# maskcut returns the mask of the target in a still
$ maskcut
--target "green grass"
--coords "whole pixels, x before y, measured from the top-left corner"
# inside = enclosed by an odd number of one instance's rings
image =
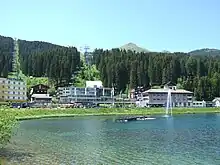
[[[15,115],[11,112],[3,110],[0,109],[0,149],[6,144],[8,143],[10,139],[12,134],[12,130],[16,123],[16,119]]]
[[[162,108],[110,108],[90,109],[77,108],[71,109],[16,109],[4,108],[5,111],[11,112],[15,115],[17,119],[22,120],[27,119],[44,118],[57,117],[78,116],[99,115],[151,115],[164,114],[165,110]],[[205,113],[220,113],[220,108],[176,108],[174,109],[173,110],[173,114],[186,114]]]

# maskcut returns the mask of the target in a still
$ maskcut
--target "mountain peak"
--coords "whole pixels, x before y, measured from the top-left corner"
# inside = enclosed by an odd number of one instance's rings
[[[146,49],[138,46],[135,44],[131,42],[128,43],[120,47],[121,50],[125,50],[128,51],[129,50],[137,52],[148,52],[150,51]]]

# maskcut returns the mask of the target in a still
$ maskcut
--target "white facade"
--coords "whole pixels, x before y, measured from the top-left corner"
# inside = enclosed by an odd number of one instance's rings
[[[60,101],[61,102],[69,102],[67,103],[74,102],[84,102],[86,101],[91,102],[98,99],[103,98],[108,99],[112,97],[112,89],[110,88],[84,88],[71,86],[69,87],[59,87],[58,90],[58,98]]]
[[[86,81],[86,88],[103,88],[103,86],[102,81]]]
[[[220,98],[216,98],[212,101],[214,105],[214,107],[220,107]]]
[[[204,101],[193,101],[193,107],[206,107],[206,101],[202,100]]]

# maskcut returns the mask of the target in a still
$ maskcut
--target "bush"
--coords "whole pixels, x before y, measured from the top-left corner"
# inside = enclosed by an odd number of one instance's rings
[[[12,112],[8,111],[7,111],[0,109],[0,147],[2,147],[9,142],[10,139],[12,135],[13,127],[15,126],[16,122],[15,116]]]

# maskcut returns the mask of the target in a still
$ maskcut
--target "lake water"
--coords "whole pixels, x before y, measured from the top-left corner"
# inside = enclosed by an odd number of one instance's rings
[[[220,116],[216,114],[211,114],[207,115],[181,115],[170,118],[164,118],[157,115],[155,120],[139,121],[135,121],[124,123],[113,122],[115,117],[81,117],[73,118],[47,119],[24,121],[21,122],[16,134],[12,137],[12,142],[4,152],[10,164],[40,164],[44,165],[67,164],[129,164],[166,165],[170,164],[179,165],[194,165],[192,164],[216,165],[220,165]]]

